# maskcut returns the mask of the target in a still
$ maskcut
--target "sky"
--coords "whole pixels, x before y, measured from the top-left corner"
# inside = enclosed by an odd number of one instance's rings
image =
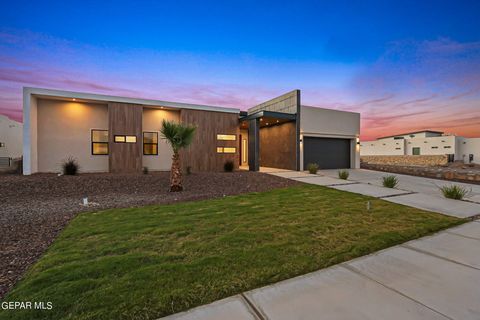
[[[382,136],[425,129],[438,130],[469,137],[480,137],[480,1],[474,1],[158,1],[26,1],[18,0],[0,4],[0,114],[22,121],[22,87],[27,86],[232,107],[246,109],[288,91],[299,88],[302,93],[302,104],[361,113],[361,140],[370,140]]]

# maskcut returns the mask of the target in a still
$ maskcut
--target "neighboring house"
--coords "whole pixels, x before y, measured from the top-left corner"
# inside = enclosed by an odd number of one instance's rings
[[[5,116],[0,115],[0,167],[8,167],[12,164],[12,159],[19,158],[22,156],[22,136],[23,128],[22,124],[16,121],[12,120]]]
[[[222,171],[225,161],[233,161],[235,166],[257,171],[261,166],[295,170],[303,170],[309,162],[316,162],[323,168],[359,168],[359,151],[360,115],[355,113],[301,106],[299,89],[242,112],[238,109],[172,102],[33,88],[24,88],[24,142],[23,146],[24,164],[24,174],[60,171],[62,161],[70,156],[77,159],[82,172],[140,172],[144,166],[152,170],[170,170],[172,153],[170,147],[160,136],[162,120],[166,119],[197,126],[193,143],[181,153],[183,168],[190,167],[192,171]]]
[[[463,161],[466,163],[480,163],[480,138],[466,138],[453,135],[449,135],[439,131],[426,130],[422,131],[412,132],[391,136],[381,137],[374,141],[362,141],[360,145],[360,153],[363,156],[376,155],[448,155],[451,161]]]

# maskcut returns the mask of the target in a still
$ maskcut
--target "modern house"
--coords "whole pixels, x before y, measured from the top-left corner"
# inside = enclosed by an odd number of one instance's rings
[[[241,168],[257,171],[261,166],[302,171],[308,163],[318,163],[321,168],[358,168],[360,164],[359,146],[360,115],[356,113],[302,106],[300,102],[300,91],[296,90],[256,106],[243,113],[238,109],[154,100],[140,99],[36,88],[24,88],[23,97],[24,131],[23,141],[24,171],[26,175],[38,172],[59,172],[63,160],[70,156],[77,159],[83,172],[98,172],[129,173],[140,172],[144,166],[152,170],[170,170],[172,152],[166,141],[162,140],[159,133],[163,119],[196,125],[197,129],[193,143],[181,153],[184,168],[190,167],[192,171],[222,171],[225,161],[233,161],[236,169]]]
[[[390,136],[381,137],[374,141],[362,141],[360,145],[360,156],[381,155],[448,155],[451,161],[462,161],[466,163],[480,163],[480,138],[468,138],[446,134],[440,131],[427,130],[411,132]]]
[[[12,164],[12,160],[18,158],[22,157],[22,138],[23,126],[22,124],[7,117],[0,114],[0,169],[9,168]]]

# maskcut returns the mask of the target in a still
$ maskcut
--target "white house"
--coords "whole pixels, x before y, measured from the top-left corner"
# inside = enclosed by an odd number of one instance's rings
[[[446,134],[444,132],[428,130],[412,132],[397,135],[381,137],[373,141],[363,141],[360,145],[360,156],[379,155],[449,155],[451,161],[462,161],[466,163],[480,163],[480,138],[468,138]]]
[[[3,115],[0,115],[0,166],[4,167],[9,166],[11,159],[18,158],[22,156],[22,137],[23,127],[22,123],[12,120],[7,117]]]

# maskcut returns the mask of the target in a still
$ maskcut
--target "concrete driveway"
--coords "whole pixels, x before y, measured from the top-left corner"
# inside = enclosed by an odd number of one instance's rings
[[[461,226],[450,229],[431,236],[416,240],[338,265],[251,291],[182,313],[170,316],[164,319],[177,320],[207,320],[224,319],[237,320],[244,319],[269,320],[363,319],[367,320],[402,319],[480,320],[480,222],[471,222]]]

